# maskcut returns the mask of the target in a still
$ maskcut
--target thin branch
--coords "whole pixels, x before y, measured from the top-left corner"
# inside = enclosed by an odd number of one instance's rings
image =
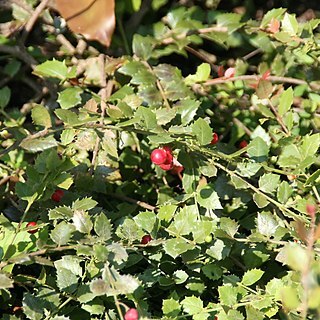
[[[269,99],[269,105],[272,111],[276,117],[277,122],[279,123],[283,130],[286,135],[288,136],[290,133],[288,129],[284,123],[282,119],[277,111]]]
[[[242,76],[238,76],[229,78],[219,78],[211,79],[207,81],[202,85],[206,86],[210,86],[218,84],[221,84],[229,82],[234,82],[239,80],[244,81],[258,81],[262,78],[261,77],[260,75],[240,75]],[[269,76],[267,80],[269,80],[272,82],[288,83],[292,84],[301,85],[310,85],[309,83],[304,80],[288,77],[273,76]]]
[[[34,11],[32,15],[26,24],[24,28],[24,29],[23,33],[21,37],[21,41],[23,44],[26,40],[29,34],[32,29],[38,18],[42,12],[47,6],[50,0],[42,0],[35,10]]]
[[[0,45],[0,52],[7,53],[18,58],[24,62],[28,65],[33,69],[34,69],[37,64],[37,61],[31,56],[23,49],[18,46],[12,46],[4,45]]]
[[[131,203],[135,204],[143,208],[148,210],[155,211],[157,210],[157,207],[151,205],[145,202],[133,199],[124,195],[116,193],[108,193],[109,196]]]

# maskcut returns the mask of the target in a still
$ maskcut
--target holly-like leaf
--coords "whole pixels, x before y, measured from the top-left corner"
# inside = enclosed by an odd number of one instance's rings
[[[81,88],[73,87],[69,87],[71,88],[67,88],[58,94],[58,101],[62,109],[69,109],[77,105],[81,102],[81,96],[82,92],[83,92]]]
[[[50,115],[46,107],[45,107],[41,105],[36,105],[32,107],[31,116],[34,124],[37,125],[44,126],[45,128],[49,128],[52,126],[51,119]]]
[[[265,272],[259,269],[252,269],[245,272],[242,279],[242,283],[246,286],[250,286],[258,281],[263,275],[264,273]]]
[[[197,120],[196,120],[192,126],[192,131],[195,136],[196,136],[197,140],[200,145],[206,145],[210,143],[212,139],[212,134],[213,136],[212,130],[209,125],[204,119],[200,118]]]
[[[61,80],[64,80],[68,78],[68,69],[64,61],[59,61],[54,59],[52,60],[48,60],[43,63],[36,66],[33,72],[35,74],[39,76],[57,78]]]
[[[290,109],[293,102],[293,91],[292,87],[290,87],[282,93],[280,98],[279,103],[278,112],[280,116],[282,116],[287,113]]]
[[[181,302],[184,312],[188,313],[186,314],[194,315],[202,312],[203,310],[203,302],[200,298],[195,296],[190,296],[192,297],[187,297],[182,300]]]
[[[263,235],[270,237],[275,233],[278,227],[278,224],[273,215],[269,212],[260,212],[262,213],[258,213],[258,216],[256,220],[257,226],[257,231]]]

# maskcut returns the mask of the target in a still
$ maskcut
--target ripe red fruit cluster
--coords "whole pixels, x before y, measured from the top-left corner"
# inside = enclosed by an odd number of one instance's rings
[[[54,190],[56,191],[52,194],[51,199],[56,202],[60,202],[62,198],[64,195],[64,194],[63,190],[62,190],[56,189],[58,190]]]
[[[170,170],[173,168],[173,157],[171,149],[169,147],[165,146],[166,147],[154,149],[151,154],[151,161],[165,171]]]
[[[152,239],[151,235],[144,235],[141,240],[141,244],[148,244]]]
[[[28,223],[27,224],[28,229],[30,227],[34,227],[38,224],[34,221],[32,221]],[[33,234],[37,232],[38,230],[39,229],[35,229],[31,230],[26,231],[31,234]]]
[[[217,142],[218,144],[219,138],[218,134],[214,132],[213,134],[212,141],[210,143],[211,145],[215,145]]]
[[[124,316],[124,319],[127,320],[138,320],[139,316],[138,311],[134,308],[130,308],[126,313]]]

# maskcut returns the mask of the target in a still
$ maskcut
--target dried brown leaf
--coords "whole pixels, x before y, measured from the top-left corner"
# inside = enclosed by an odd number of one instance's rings
[[[96,40],[108,47],[110,45],[115,26],[115,16],[114,11],[115,5],[114,0],[56,0],[56,9],[60,12],[61,16],[65,19],[69,27],[73,32],[82,34],[87,39],[92,40]]]

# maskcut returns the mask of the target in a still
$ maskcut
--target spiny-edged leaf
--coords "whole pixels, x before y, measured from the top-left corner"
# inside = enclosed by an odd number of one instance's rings
[[[55,207],[55,208],[50,210],[49,213],[49,218],[50,220],[57,219],[71,219],[73,216],[73,212],[71,208],[64,206],[60,207]]]
[[[33,72],[35,74],[39,76],[48,77],[59,78],[57,79],[63,80],[67,79],[68,75],[68,69],[64,61],[59,61],[54,59],[52,60],[48,60],[43,63],[36,66]]]
[[[256,93],[259,99],[268,99],[271,94],[273,90],[273,87],[271,82],[267,80],[259,80],[257,90],[256,88]]]
[[[31,112],[31,116],[34,124],[37,125],[44,126],[45,128],[49,128],[52,126],[51,121],[50,115],[48,111],[44,106],[40,105],[34,105]]]
[[[64,255],[60,260],[56,260],[54,263],[54,265],[57,270],[61,268],[64,268],[69,270],[74,274],[78,276],[82,276],[83,272],[83,270],[80,264],[82,260],[80,257],[71,255]]]
[[[58,94],[58,101],[62,109],[69,109],[77,105],[81,102],[81,95],[83,91],[81,88],[73,87],[69,87],[71,88],[67,88]]]
[[[278,187],[277,192],[277,197],[278,201],[284,204],[288,201],[293,192],[293,189],[287,181],[282,181]],[[320,171],[319,172],[320,174]]]
[[[237,300],[237,296],[238,292],[236,288],[231,285],[231,284],[228,283],[224,285],[219,287],[218,288],[219,296],[221,304],[224,305],[231,307],[236,304]]]
[[[206,145],[210,143],[212,139],[212,130],[209,125],[204,119],[200,118],[197,120],[196,120],[192,126],[192,131],[195,136],[196,136],[197,140],[200,145]]]
[[[76,130],[74,129],[66,129],[61,133],[60,140],[61,140],[61,144],[66,146],[67,145],[71,143],[74,139],[76,134]]]
[[[278,186],[280,178],[280,176],[276,174],[269,173],[265,173],[267,174],[262,175],[259,180],[259,187],[261,191],[272,194]]]
[[[209,264],[203,265],[201,269],[204,274],[210,279],[213,280],[217,280],[221,278],[223,274],[223,269],[219,266],[213,263]]]
[[[181,302],[184,312],[188,314],[193,315],[200,313],[203,311],[203,302],[200,298],[195,296],[190,296],[192,297],[187,297],[182,300]]]
[[[200,105],[200,102],[196,100],[189,99],[185,99],[185,100],[178,101],[174,106],[177,112],[180,116],[182,125],[186,125],[190,123],[193,120],[196,113]]]
[[[77,276],[68,269],[64,268],[57,268],[57,286],[58,286],[60,290],[70,293],[74,292],[76,290],[78,282],[78,276]]]
[[[118,243],[115,242],[107,246],[107,250],[112,253],[112,260],[119,264],[128,260],[128,254],[124,248]]]
[[[251,158],[252,158],[258,162],[264,161],[266,158],[269,152],[269,147],[265,141],[261,138],[259,137],[257,137],[253,139],[248,146],[247,152]]]
[[[172,220],[170,219],[173,219],[175,211],[177,210],[177,205],[173,205],[167,204],[169,205],[162,205],[159,209],[157,213],[157,218],[160,220],[164,220],[168,222]]]
[[[12,288],[13,286],[13,280],[10,279],[9,276],[3,273],[0,273],[0,289]]]
[[[296,35],[298,30],[299,26],[298,22],[294,15],[292,14],[285,13],[281,26],[283,31],[287,32],[288,34],[292,36]]]
[[[203,82],[207,80],[209,78],[211,70],[210,65],[207,63],[202,63],[201,65],[197,67],[197,69],[196,74],[187,76],[185,79],[185,83],[188,85],[191,85],[198,82]]]
[[[93,208],[97,205],[97,202],[90,197],[90,198],[77,199],[73,204],[73,209],[76,210],[89,210]]]
[[[301,146],[300,151],[303,156],[303,159],[306,159],[308,157],[315,155],[318,149],[319,149],[320,141],[320,133],[316,133],[318,134],[308,135],[303,137],[302,145]]]
[[[144,37],[138,34],[135,34],[133,38],[132,46],[134,54],[138,57],[143,58],[141,59],[147,60],[149,59],[152,53],[153,48],[155,44],[155,40],[152,37],[148,36]]]
[[[270,23],[272,19],[280,19],[281,21],[281,16],[284,14],[287,9],[283,8],[276,8],[267,12],[264,16],[261,23],[260,27],[263,28],[267,27],[269,23]]]
[[[219,27],[223,27],[227,28],[228,33],[230,34],[241,27],[243,25],[240,21],[242,17],[240,14],[232,13],[225,13],[223,14],[219,14],[217,18],[217,24]]]
[[[213,225],[212,221],[196,221],[194,224],[194,226],[192,232],[193,238],[196,243],[202,243],[206,241],[206,237],[210,235],[213,230],[214,224]]]
[[[64,245],[68,243],[72,235],[75,230],[75,227],[71,224],[69,224],[64,221],[63,221],[56,225],[56,227],[52,230],[51,234],[51,238],[54,242],[60,246],[60,245]]]
[[[257,231],[263,235],[267,236],[268,237],[272,236],[276,231],[278,227],[278,224],[273,215],[269,212],[260,212],[262,213],[258,213],[258,216],[256,220],[257,227]]]
[[[172,298],[168,299],[164,299],[162,302],[162,310],[165,315],[172,317],[179,315],[181,308],[181,304],[176,300]]]
[[[212,257],[216,260],[221,260],[229,256],[231,250],[230,247],[225,245],[224,241],[220,240],[222,239],[217,239],[212,246],[209,247],[206,252],[208,255]],[[214,233],[218,236],[220,236],[219,232]],[[225,236],[223,235],[221,235],[221,236]]]
[[[108,47],[110,44],[115,26],[115,15],[114,11],[115,5],[115,0],[97,0],[92,2],[91,0],[56,0],[56,7],[64,19],[66,20],[69,27],[73,32],[82,34],[86,39],[99,41],[102,44]]]
[[[172,257],[175,258],[183,253],[188,251],[194,249],[194,244],[186,242],[185,240],[178,238],[174,238],[176,239],[169,239],[165,241],[164,248],[165,252]]]
[[[195,223],[197,219],[197,215],[195,206],[186,206],[180,210],[175,216],[173,221],[168,228],[168,230],[174,232],[175,235],[186,235],[192,232]]]
[[[107,264],[103,270],[102,279],[94,279],[90,284],[90,289],[96,296],[100,295],[115,296],[121,294],[130,294],[134,292],[140,285],[137,279],[130,275],[120,275],[118,271],[113,267],[109,267]]]
[[[0,108],[5,108],[8,104],[10,100],[11,95],[11,91],[9,87],[6,86],[0,89]]]
[[[239,226],[238,225],[235,221],[231,219],[226,217],[222,217],[220,220],[220,226],[221,230],[222,230],[228,234],[229,236],[233,238],[237,231]]]
[[[156,221],[156,217],[155,213],[150,211],[145,211],[147,212],[142,212],[135,216],[134,219],[134,220],[139,227],[143,229],[149,233],[151,233],[155,226]]]
[[[99,237],[104,240],[108,240],[111,236],[111,224],[109,220],[106,215],[102,212],[95,218],[94,226],[94,230]]]
[[[254,201],[258,208],[262,208],[266,207],[269,203],[268,199],[262,194],[258,193],[254,193],[253,198]]]
[[[37,138],[33,139],[25,139],[20,145],[23,149],[27,150],[27,151],[35,153],[38,152],[58,146],[58,144],[54,137],[55,136],[49,135],[51,136]]]
[[[119,72],[126,75],[133,76],[137,73],[143,71],[147,71],[146,67],[142,62],[138,61],[130,61],[125,64],[120,68],[118,69],[118,73]],[[133,89],[132,88],[128,86],[124,86],[111,96],[110,99],[111,101],[120,99],[124,99],[128,94],[132,94],[133,93]]]
[[[250,286],[258,281],[263,275],[264,273],[265,272],[259,269],[252,269],[245,272],[242,279],[242,283],[246,286]]]
[[[30,319],[39,320],[43,319],[43,314],[45,306],[45,300],[41,299],[35,295],[25,291],[24,295],[22,303],[23,303],[23,310],[25,315]]]
[[[77,231],[88,234],[91,232],[93,225],[93,224],[88,213],[89,212],[87,212],[83,210],[74,210],[73,221],[73,223]]]
[[[279,103],[278,112],[280,116],[282,116],[288,112],[293,102],[293,91],[292,87],[290,87],[282,93],[280,99],[279,98]]]
[[[156,116],[156,115],[153,111],[148,108],[141,106],[137,109],[135,115],[139,120],[140,118],[140,125],[150,130],[154,129],[158,127]]]
[[[217,193],[214,189],[213,185],[209,184],[207,184],[207,185],[201,188],[197,191],[196,198],[198,203],[202,206],[208,209],[222,209],[222,206],[220,202],[219,197]]]

